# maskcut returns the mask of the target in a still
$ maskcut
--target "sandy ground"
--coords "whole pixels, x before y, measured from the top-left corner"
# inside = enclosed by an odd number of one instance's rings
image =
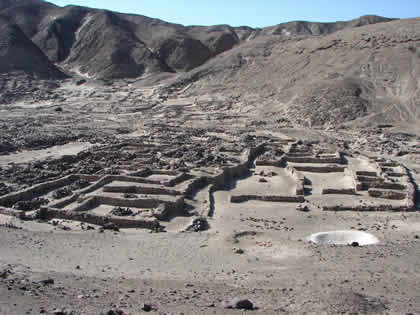
[[[62,145],[54,146],[46,149],[36,150],[25,150],[21,152],[17,153],[13,153],[8,155],[0,156],[0,166],[6,165],[10,163],[18,164],[49,159],[54,159],[59,158],[66,155],[74,155],[93,146],[92,144],[84,142],[75,142]]]
[[[371,214],[349,213],[338,214],[316,211],[298,214],[292,205],[281,206],[258,202],[250,202],[240,205],[229,205],[224,201],[227,192],[216,193],[216,209],[209,233],[166,233],[152,234],[137,230],[123,230],[119,232],[78,231],[74,225],[70,232],[42,223],[22,222],[2,216],[2,221],[24,229],[20,230],[1,226],[1,267],[12,272],[1,283],[0,289],[4,298],[0,307],[5,315],[26,312],[37,315],[42,307],[49,312],[56,307],[66,307],[85,314],[110,309],[114,305],[134,314],[140,313],[139,302],[152,304],[158,312],[221,313],[228,312],[220,306],[220,301],[242,295],[253,301],[261,313],[274,314],[280,312],[348,312],[365,309],[368,313],[385,312],[393,314],[419,312],[420,305],[415,274],[420,267],[418,260],[420,245],[415,236],[420,234],[420,218],[418,214]],[[380,244],[365,247],[333,246],[318,246],[305,241],[310,234],[322,231],[352,229],[368,231],[380,239]],[[51,287],[41,286],[43,299],[36,297],[36,282],[47,277],[56,279]],[[242,248],[245,254],[235,254],[232,248]],[[10,299],[18,299],[19,303],[11,306]]]
[[[253,312],[264,314],[290,314],[384,313],[393,314],[420,313],[420,294],[418,289],[420,264],[420,216],[418,212],[406,213],[378,212],[366,213],[352,212],[338,213],[322,211],[318,206],[338,203],[379,202],[366,196],[321,196],[321,187],[350,187],[349,179],[341,174],[320,174],[303,172],[312,184],[310,193],[305,197],[311,205],[311,212],[296,211],[296,204],[251,201],[238,204],[230,203],[230,196],[240,194],[290,195],[296,190],[296,183],[280,167],[256,167],[250,176],[227,183],[226,189],[214,193],[214,214],[208,218],[210,230],[194,233],[183,232],[192,217],[176,217],[163,223],[167,233],[151,233],[147,230],[125,229],[115,232],[107,230],[101,233],[99,227],[75,222],[60,222],[54,225],[35,221],[23,221],[0,214],[0,314],[51,314],[56,309],[65,309],[76,314],[98,314],[121,308],[126,314],[143,314],[143,303],[150,304],[155,314],[240,314],[244,311],[225,309],[221,303],[238,296],[251,300],[255,307]],[[276,124],[250,127],[255,117],[242,115],[229,110],[225,99],[209,94],[196,99],[177,94],[167,101],[160,101],[158,88],[129,87],[123,84],[107,88],[89,84],[79,87],[66,83],[57,91],[67,98],[57,102],[64,110],[57,114],[47,106],[11,106],[1,118],[5,126],[31,115],[38,118],[47,112],[60,120],[53,127],[65,133],[71,129],[98,136],[106,144],[116,141],[134,141],[140,137],[148,143],[175,143],[171,157],[175,162],[181,149],[195,155],[197,150],[213,149],[217,143],[242,150],[244,136],[261,135],[278,139],[296,138],[305,141],[319,141],[327,147],[343,149],[342,142],[347,141],[354,152],[367,151],[378,153],[379,149],[392,153],[393,141],[383,142],[375,130],[356,133],[292,128]],[[137,170],[147,165],[166,170],[169,164],[160,165],[163,149],[130,156],[120,161],[114,155],[124,156],[130,149],[92,155],[86,163],[103,163],[97,172],[119,166],[124,172],[135,160]],[[336,230],[365,231],[379,238],[379,244],[363,247],[312,244],[306,240],[313,233]],[[76,153],[89,147],[88,143],[70,141],[67,145],[0,156],[0,166],[5,167],[11,162],[22,163]],[[400,157],[390,154],[390,158],[396,159],[411,169],[416,182],[420,182],[418,160],[413,155]],[[355,170],[374,170],[365,157],[356,154],[347,158]],[[188,203],[199,210],[209,199],[205,186]],[[186,161],[185,165],[193,170],[205,155]],[[259,182],[261,171],[277,173],[273,176],[264,176],[268,183]],[[414,144],[405,140],[395,142],[401,149]],[[166,180],[172,177],[165,175],[152,175],[147,179]],[[101,206],[94,211],[110,212],[110,206]],[[51,127],[51,120],[40,127],[41,131]],[[241,159],[243,152],[229,154],[236,159]],[[201,171],[213,175],[215,167]],[[25,136],[25,132],[16,127],[18,136]],[[38,176],[35,168],[27,177]],[[48,284],[39,282],[50,278],[54,280]],[[365,144],[358,143],[361,137],[366,140]]]

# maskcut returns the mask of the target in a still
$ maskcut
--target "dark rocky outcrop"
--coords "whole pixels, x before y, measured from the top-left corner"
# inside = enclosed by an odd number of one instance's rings
[[[21,72],[38,77],[45,78],[63,78],[64,74],[60,72],[31,40],[27,38],[20,28],[20,27],[4,18],[0,17],[0,73]]]

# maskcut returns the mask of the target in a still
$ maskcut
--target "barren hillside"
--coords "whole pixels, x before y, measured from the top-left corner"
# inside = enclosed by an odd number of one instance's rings
[[[0,73],[24,72],[30,75],[43,78],[51,78],[62,79],[66,76],[59,71],[35,44],[29,39],[26,36],[17,25],[0,16]],[[3,93],[7,93],[7,91],[3,91]]]
[[[173,85],[178,88],[192,84],[188,91],[198,95],[204,91],[221,91],[235,98],[237,111],[252,110],[277,118],[285,117],[309,126],[317,126],[325,124],[342,124],[366,116],[369,122],[390,122],[419,119],[420,32],[420,19],[395,21],[342,30],[326,36],[318,37],[288,38],[284,36],[262,36],[252,41],[248,41],[240,46],[222,54],[200,67],[186,74]]]

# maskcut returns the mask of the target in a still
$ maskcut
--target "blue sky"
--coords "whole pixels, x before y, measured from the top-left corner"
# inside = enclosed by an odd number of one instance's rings
[[[122,12],[139,14],[161,19],[169,22],[187,25],[205,25],[228,24],[234,26],[240,26],[245,25],[255,27],[263,27],[290,21],[297,20],[328,22],[353,19],[363,15],[374,14],[387,17],[406,18],[420,16],[420,0],[299,0],[209,0],[107,0],[52,0],[51,2],[60,6],[71,4],[79,5],[112,10]]]

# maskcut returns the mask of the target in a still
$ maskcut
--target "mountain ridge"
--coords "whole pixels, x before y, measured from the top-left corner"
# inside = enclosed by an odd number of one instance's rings
[[[3,8],[0,13],[5,23],[22,31],[20,38],[29,46],[34,45],[25,52],[25,60],[43,60],[36,69],[26,62],[17,62],[7,65],[7,59],[3,59],[3,72],[24,71],[58,79],[58,68],[69,75],[97,80],[134,79],[153,84],[165,78],[166,92],[177,94],[188,88],[188,95],[196,97],[201,95],[222,93],[224,98],[230,99],[236,112],[252,112],[268,119],[281,120],[285,118],[296,123],[310,127],[353,123],[364,124],[380,120],[388,122],[418,120],[420,116],[419,102],[420,98],[420,19],[399,20],[368,15],[349,21],[324,23],[300,21],[284,23],[264,28],[234,27],[227,25],[203,26],[185,26],[143,16],[77,6],[60,7],[44,1],[25,0]],[[2,38],[3,46],[8,45],[7,38]]]
[[[45,1],[35,0],[21,0],[17,2],[7,1],[0,8],[0,14],[6,16],[22,30],[44,53],[54,63],[69,71],[92,77],[109,79],[140,76],[145,74],[167,72],[188,72],[220,54],[244,42],[262,36],[278,35],[288,37],[324,35],[344,28],[382,22],[387,22],[393,20],[375,16],[368,16],[346,22],[326,23],[319,23],[299,21],[284,23],[265,28],[233,27],[226,25],[204,26],[184,26],[140,15],[120,13],[111,11],[71,5],[60,7]],[[91,64],[86,56],[93,56],[98,45],[95,36],[85,36],[83,46],[87,53],[81,53],[78,49],[81,44],[76,37],[82,27],[83,33],[96,32],[99,24],[101,28],[110,34],[125,34],[118,45],[108,36],[95,61]],[[128,64],[121,61],[121,55],[131,60]],[[104,15],[109,22],[103,21]],[[103,72],[102,68],[109,68]]]

